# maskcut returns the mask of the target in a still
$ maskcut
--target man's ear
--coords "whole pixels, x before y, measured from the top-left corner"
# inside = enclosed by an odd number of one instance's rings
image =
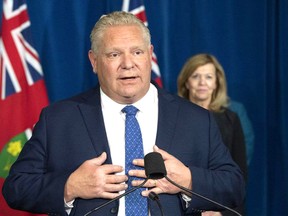
[[[96,62],[97,64],[96,56],[92,50],[89,50],[88,55],[92,68],[94,73],[97,74],[97,65]]]
[[[152,60],[153,55],[154,47],[151,43],[150,48],[150,50],[151,62]]]

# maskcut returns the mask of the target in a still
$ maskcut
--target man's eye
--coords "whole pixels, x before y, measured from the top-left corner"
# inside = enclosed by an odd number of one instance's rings
[[[143,53],[143,51],[138,50],[134,52],[136,54],[134,55],[139,55]]]
[[[115,58],[119,56],[119,53],[111,53],[107,55],[109,56],[107,57],[111,58]]]

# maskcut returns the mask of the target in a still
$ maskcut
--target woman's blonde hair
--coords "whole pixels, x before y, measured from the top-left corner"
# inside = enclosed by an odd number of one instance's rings
[[[187,61],[184,65],[178,77],[178,83],[177,81],[178,89],[178,95],[189,100],[189,91],[186,86],[186,83],[191,75],[192,75],[199,66],[202,66],[207,64],[210,63],[214,65],[216,70],[216,88],[213,93],[212,95],[211,102],[209,105],[209,110],[216,112],[220,112],[223,111],[223,108],[228,106],[227,86],[226,81],[225,74],[223,68],[218,61],[213,55],[207,54],[200,54],[193,56],[187,60]]]

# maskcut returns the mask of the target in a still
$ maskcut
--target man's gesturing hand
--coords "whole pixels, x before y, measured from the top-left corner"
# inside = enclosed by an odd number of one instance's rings
[[[86,161],[70,175],[65,185],[64,194],[65,201],[68,202],[78,197],[85,199],[98,198],[103,198],[112,199],[119,195],[119,191],[125,190],[128,187],[125,183],[129,178],[125,175],[116,174],[123,171],[123,167],[118,165],[106,164],[103,165],[107,157],[106,153],[104,151],[99,157]]]

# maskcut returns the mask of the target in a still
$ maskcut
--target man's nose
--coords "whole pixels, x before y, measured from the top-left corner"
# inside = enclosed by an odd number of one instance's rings
[[[122,57],[122,68],[126,69],[130,69],[134,67],[134,63],[133,58],[131,55],[132,54],[124,54]]]

